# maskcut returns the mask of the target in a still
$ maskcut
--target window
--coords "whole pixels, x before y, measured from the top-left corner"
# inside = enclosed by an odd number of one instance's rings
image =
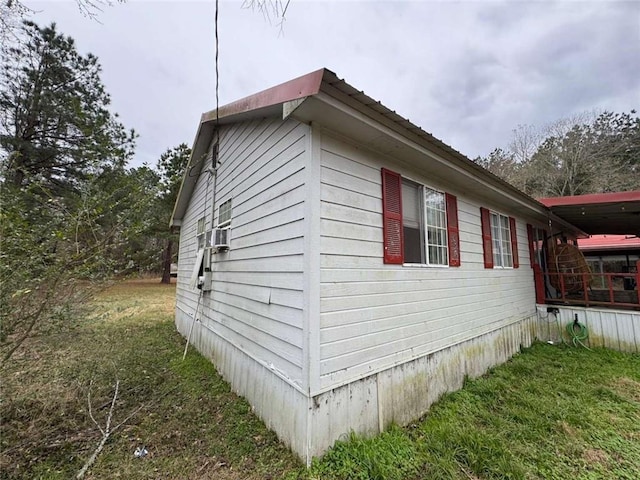
[[[449,193],[443,193],[402,178],[399,174],[382,168],[383,209],[384,262],[394,264],[412,264],[460,266],[459,240],[457,210],[457,198]]]
[[[444,194],[407,180],[402,181],[402,190],[404,249],[404,263],[412,263],[432,265],[448,265],[446,208]]]
[[[515,219],[481,207],[481,222],[485,268],[519,268],[517,244],[516,226]]]
[[[511,240],[509,218],[503,215],[497,213],[491,212],[491,223],[493,255],[493,259],[494,267],[504,267],[513,268],[513,258],[511,244]]]
[[[198,249],[200,249],[204,248],[206,239],[205,236],[205,217],[201,217],[198,221],[197,226],[197,241]]]
[[[218,211],[218,227],[223,227],[228,225],[231,223],[232,211],[232,200],[230,199],[220,204]]]
[[[445,194],[423,187],[425,202],[425,225],[427,233],[427,264],[448,265],[447,217],[446,213]]]

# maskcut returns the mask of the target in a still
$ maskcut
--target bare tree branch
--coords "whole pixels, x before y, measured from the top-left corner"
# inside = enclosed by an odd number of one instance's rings
[[[280,34],[283,34],[284,30],[284,23],[286,20],[286,16],[291,0],[244,0],[242,4],[243,8],[251,9],[260,12],[267,21],[271,24],[277,21],[276,25],[280,28]]]
[[[92,383],[90,383],[88,395],[89,410],[91,418],[98,427],[102,435],[102,437],[96,448],[76,476],[76,479],[82,479],[88,470],[93,464],[103,449],[109,437],[121,424],[112,430],[110,428],[114,411],[116,401],[117,401],[119,390],[119,380],[116,380],[115,390],[112,399],[104,431],[97,423],[91,413],[91,409],[90,392]]]
[[[98,429],[99,429],[104,437],[105,433],[101,426],[98,423],[93,415],[92,410],[91,393],[91,389],[93,382],[93,380],[91,380],[89,386],[88,392],[87,394],[88,412],[91,419]]]
[[[98,457],[104,448],[107,441],[112,434],[118,430],[140,411],[150,405],[143,403],[135,409],[119,423],[111,429],[111,425],[114,418],[115,406],[118,398],[120,381],[116,378],[114,393],[110,402],[110,407],[107,416],[104,429],[102,429],[92,414],[91,395],[92,380],[89,385],[89,390],[87,394],[89,415],[100,431],[102,436],[98,444],[92,454],[87,460],[76,476],[77,480],[83,479],[87,472],[95,462]],[[160,396],[156,398],[153,403],[157,403],[158,401],[178,388],[177,386],[170,389]]]

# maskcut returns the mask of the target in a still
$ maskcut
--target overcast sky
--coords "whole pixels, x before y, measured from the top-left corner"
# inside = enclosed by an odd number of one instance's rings
[[[282,29],[258,12],[243,8],[241,1],[221,1],[219,16],[221,105],[326,66],[338,76],[473,159],[507,143],[514,128],[520,124],[540,125],[587,110],[604,109],[621,112],[640,108],[640,2],[593,2],[403,1],[321,1],[291,0]],[[33,19],[40,25],[56,21],[58,30],[75,38],[79,51],[95,53],[103,67],[102,79],[125,126],[140,133],[134,165],[154,164],[163,151],[182,142],[192,145],[201,113],[215,108],[214,27],[214,0],[196,2],[131,0],[105,9],[98,22],[82,17],[74,1],[25,1],[37,11]]]

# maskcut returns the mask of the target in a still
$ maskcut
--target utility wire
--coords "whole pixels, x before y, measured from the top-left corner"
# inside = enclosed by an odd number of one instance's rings
[[[216,120],[215,124],[216,140],[214,148],[218,149],[219,139],[219,43],[218,26],[219,4],[219,0],[215,0],[215,17],[214,21],[215,31],[215,86],[216,112]],[[218,160],[217,154],[215,160],[217,165]]]

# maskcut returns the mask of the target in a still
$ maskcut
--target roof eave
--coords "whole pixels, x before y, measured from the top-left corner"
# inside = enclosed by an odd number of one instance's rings
[[[299,108],[300,104],[309,106],[309,102],[303,100],[311,97],[322,101],[323,95],[327,95],[348,106],[423,148],[443,161],[448,161],[458,168],[469,172],[480,179],[491,188],[512,199],[521,205],[561,225],[579,236],[587,236],[584,232],[553,214],[550,208],[493,174],[432,135],[340,79],[330,70],[323,68],[255,94],[202,114],[188,166],[185,172],[171,219],[171,227],[178,227],[186,211],[189,198],[195,186],[197,175],[188,175],[211,141],[216,126],[262,117],[283,116],[283,104],[292,103]]]
[[[213,127],[201,121],[194,140],[190,158],[185,169],[174,207],[172,213],[169,224],[171,228],[179,229],[180,228],[192,193],[195,187],[198,175],[193,174],[194,169],[206,153],[208,145],[211,140],[213,133]]]
[[[315,95],[319,92],[325,73],[329,71],[323,68],[271,88],[262,91],[205,113],[201,115],[199,126],[193,144],[191,157],[185,170],[177,198],[170,221],[170,227],[179,228],[197,179],[197,175],[189,175],[204,151],[205,152],[212,138],[216,125],[222,125],[255,118],[278,116],[282,115],[282,104]]]
[[[360,119],[373,125],[380,125],[381,130],[387,129],[387,135],[393,135],[404,143],[418,145],[431,158],[443,163],[451,163],[459,171],[465,171],[467,176],[502,195],[515,201],[537,215],[540,222],[552,222],[578,237],[587,236],[585,232],[553,214],[549,208],[505,181],[501,179],[457,151],[384,106],[340,80],[331,72],[327,71],[320,93],[305,102],[292,114],[295,118],[307,123],[318,119],[318,109],[314,106],[319,102],[346,112],[351,109],[360,114]],[[341,87],[352,90],[351,95],[336,88],[338,82]],[[324,114],[330,121],[337,122],[337,115]]]
[[[278,107],[286,102],[314,95],[319,92],[325,73],[329,71],[323,68],[254,94],[220,107],[218,110],[214,109],[202,114],[201,123],[226,120],[230,117],[235,120],[238,116],[247,115],[251,117],[259,117],[261,111],[269,111],[270,107]]]
[[[508,192],[512,196],[540,212],[545,212],[550,215],[550,209],[538,201],[476,163],[466,156],[411,122],[367,95],[363,92],[356,89],[339,78],[329,70],[325,70],[324,81],[321,89],[322,93],[326,94],[350,106],[355,108],[375,121],[387,126],[406,138],[419,144],[439,156],[453,162],[459,167],[476,174],[483,178],[495,188]],[[574,226],[554,216],[554,220],[568,228],[572,229],[580,236],[585,236],[586,234]],[[315,98],[321,98],[320,94]]]

